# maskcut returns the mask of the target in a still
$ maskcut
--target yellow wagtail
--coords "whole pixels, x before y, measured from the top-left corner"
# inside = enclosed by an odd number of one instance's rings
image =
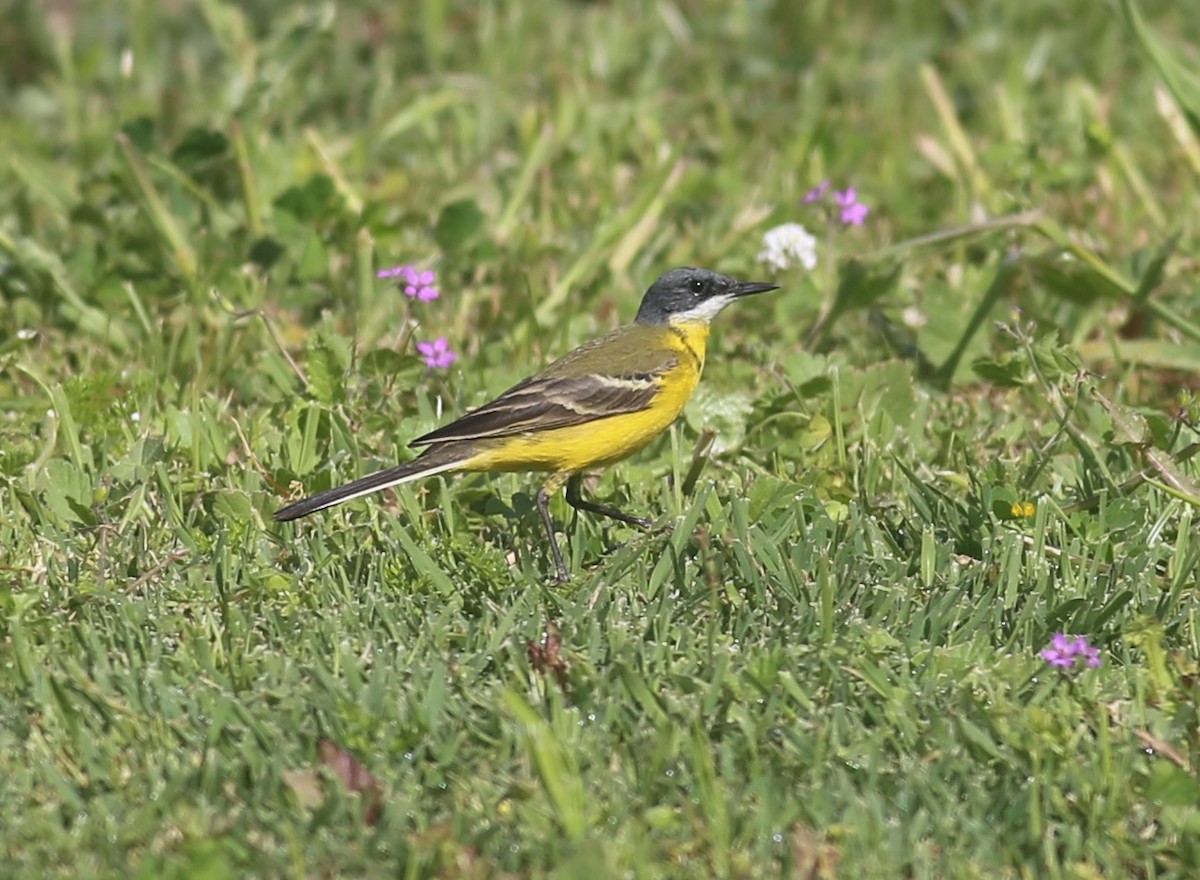
[[[411,441],[410,446],[426,448],[416,459],[319,493],[283,507],[273,515],[277,521],[290,521],[372,492],[439,473],[455,471],[550,472],[550,476],[537,495],[537,505],[547,533],[559,582],[568,580],[549,509],[550,498],[564,485],[570,506],[645,528],[652,522],[580,497],[581,472],[611,464],[646,446],[678,417],[701,377],[711,320],[733,300],[778,288],[772,283],[738,281],[704,268],[677,268],[661,276],[646,292],[634,322],[579,346],[538,373],[450,424]]]

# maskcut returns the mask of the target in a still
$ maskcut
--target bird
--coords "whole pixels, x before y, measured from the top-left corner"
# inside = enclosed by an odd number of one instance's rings
[[[537,472],[549,474],[536,496],[536,505],[547,535],[558,582],[569,582],[550,511],[550,500],[564,485],[569,506],[646,529],[652,521],[581,497],[582,473],[609,466],[641,449],[665,431],[680,414],[702,376],[711,321],[734,300],[778,289],[778,284],[738,280],[705,268],[681,267],[666,272],[647,289],[634,321],[577,347],[492,400],[444,426],[411,441],[410,447],[424,450],[412,460],[290,503],[273,513],[275,521],[291,521],[374,492],[445,472]]]

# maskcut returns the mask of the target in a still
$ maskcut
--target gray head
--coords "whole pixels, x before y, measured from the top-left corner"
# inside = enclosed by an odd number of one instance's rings
[[[636,317],[636,323],[655,325],[694,321],[708,323],[728,304],[738,298],[777,289],[777,285],[763,282],[739,281],[704,268],[682,267],[667,272],[654,282],[646,292]]]

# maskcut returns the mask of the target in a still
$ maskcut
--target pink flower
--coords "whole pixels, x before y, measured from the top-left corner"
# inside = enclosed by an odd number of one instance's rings
[[[848,186],[845,190],[834,190],[833,195],[834,202],[840,209],[840,220],[844,225],[862,226],[870,212],[870,208],[858,200],[856,189]],[[830,180],[825,180],[806,194],[802,200],[805,203],[815,203],[823,200],[830,188]]]
[[[854,187],[849,187],[843,191],[835,191],[834,198],[841,209],[840,219],[843,224],[862,226],[870,211],[869,207],[857,200],[857,194]]]
[[[831,185],[831,180],[825,180],[806,194],[802,201],[805,203],[813,203],[818,201],[823,198]]]
[[[438,289],[433,286],[436,281],[436,274],[431,270],[422,270],[414,265],[399,265],[377,271],[377,277],[383,279],[395,278],[400,279],[404,293],[423,302],[427,302],[437,299],[440,295]]]
[[[1053,636],[1051,646],[1039,653],[1050,665],[1065,669],[1075,668],[1077,659],[1083,661],[1083,665],[1093,668],[1103,665],[1099,649],[1090,645],[1084,636],[1072,637],[1060,632]]]
[[[436,369],[443,369],[448,367],[458,359],[458,355],[450,349],[448,341],[445,337],[439,337],[430,342],[417,342],[417,348],[427,366]]]

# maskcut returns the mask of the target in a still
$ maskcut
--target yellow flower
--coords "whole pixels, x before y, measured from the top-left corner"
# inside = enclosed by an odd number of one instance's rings
[[[1036,505],[1030,501],[1014,502],[1011,507],[1011,515],[1015,518],[1032,518],[1036,512]]]

